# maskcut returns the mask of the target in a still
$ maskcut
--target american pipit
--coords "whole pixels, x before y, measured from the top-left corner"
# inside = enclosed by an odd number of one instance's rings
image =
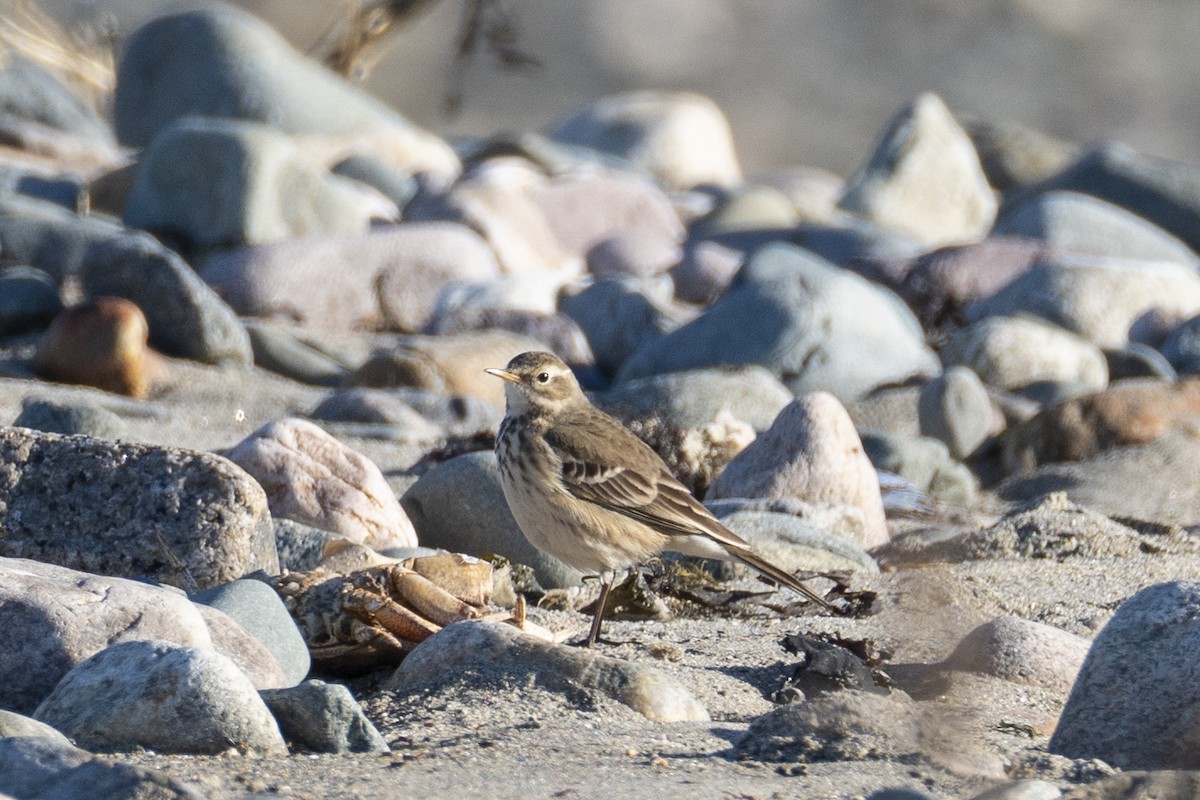
[[[503,490],[511,512],[531,543],[575,568],[598,575],[602,586],[589,634],[582,644],[591,647],[599,636],[603,611],[616,571],[624,570],[666,550],[699,557],[739,561],[835,613],[836,609],[794,577],[754,553],[748,543],[722,525],[671,473],[658,454],[619,423],[589,402],[569,368],[553,354],[527,351],[511,360],[505,369],[487,369],[488,373],[505,380],[506,412],[495,444]]]

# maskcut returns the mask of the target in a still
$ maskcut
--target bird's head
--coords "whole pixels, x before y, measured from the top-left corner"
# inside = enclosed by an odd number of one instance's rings
[[[583,392],[570,368],[556,356],[545,352],[530,351],[521,354],[512,359],[504,369],[488,368],[486,372],[505,381],[505,394],[509,413],[518,414],[533,411],[553,414],[584,398]]]

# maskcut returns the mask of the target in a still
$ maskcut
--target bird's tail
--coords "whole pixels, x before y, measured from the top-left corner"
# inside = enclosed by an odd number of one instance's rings
[[[731,556],[782,586],[785,586],[818,604],[831,613],[841,615],[840,611],[819,595],[795,577],[749,550],[729,550]]]

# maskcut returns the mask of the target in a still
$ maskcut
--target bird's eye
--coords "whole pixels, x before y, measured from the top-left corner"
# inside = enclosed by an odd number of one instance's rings
[[[548,382],[550,378],[549,373],[545,372],[541,372],[536,376],[536,380],[540,383],[544,384]]]

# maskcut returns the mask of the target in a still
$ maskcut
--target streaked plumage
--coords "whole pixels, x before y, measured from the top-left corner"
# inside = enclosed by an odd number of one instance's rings
[[[600,574],[601,596],[585,646],[596,642],[603,608],[615,572],[634,566],[665,550],[701,557],[740,561],[831,611],[835,610],[822,598],[791,575],[756,555],[745,541],[722,525],[671,473],[660,457],[645,443],[588,401],[567,365],[550,353],[528,352],[515,357],[504,369],[488,369],[489,373],[505,380],[507,412],[498,434],[496,448],[504,494],[514,516],[526,536],[536,546],[581,571]]]

